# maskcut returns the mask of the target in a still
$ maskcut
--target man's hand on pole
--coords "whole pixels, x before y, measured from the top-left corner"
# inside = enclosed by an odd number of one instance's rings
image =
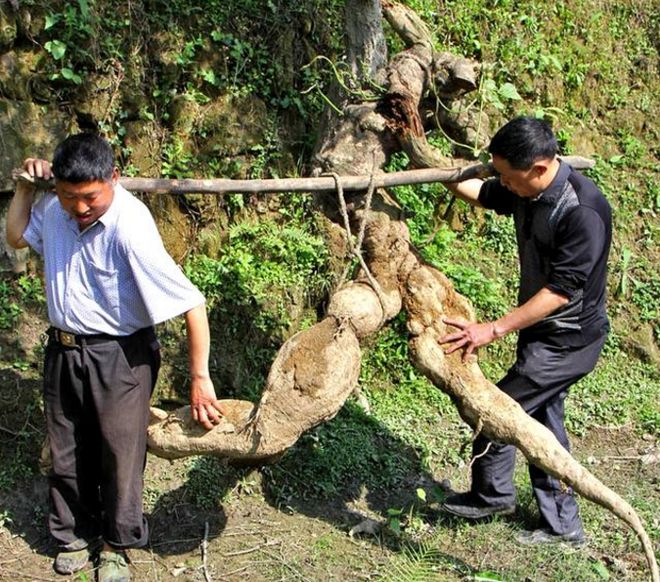
[[[482,323],[443,319],[443,322],[448,325],[459,329],[459,331],[446,335],[438,339],[438,344],[451,344],[445,351],[446,354],[450,354],[460,349],[463,350],[462,360],[464,361],[480,347],[490,343],[499,337],[496,333],[495,324],[491,322]]]
[[[27,158],[23,163],[23,178],[16,176],[16,188],[7,212],[6,240],[9,246],[16,249],[26,248],[28,244],[23,237],[30,220],[33,199],[36,188],[34,179],[50,180],[52,176],[51,166],[48,161],[34,158]],[[25,178],[26,174],[30,178]]]
[[[31,177],[40,179],[47,181],[53,177],[50,163],[46,160],[35,158],[27,158],[23,164],[23,168]]]

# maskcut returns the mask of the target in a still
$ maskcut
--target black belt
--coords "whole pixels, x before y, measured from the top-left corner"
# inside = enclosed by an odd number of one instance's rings
[[[154,328],[151,327],[144,328],[137,331],[130,335],[124,336],[116,336],[102,333],[86,335],[79,335],[67,332],[52,327],[48,329],[48,336],[51,340],[67,347],[71,347],[104,343],[111,341],[125,341]]]

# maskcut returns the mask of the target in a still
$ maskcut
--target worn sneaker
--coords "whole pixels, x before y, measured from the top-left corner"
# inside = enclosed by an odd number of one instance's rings
[[[58,553],[54,561],[53,568],[58,574],[69,575],[75,573],[85,568],[90,557],[89,549],[87,548],[70,551],[62,551]]]
[[[516,541],[523,545],[563,544],[575,547],[583,546],[587,544],[586,538],[582,529],[577,530],[564,534],[557,534],[546,528],[541,529],[529,530],[524,530],[516,536]]]
[[[123,552],[105,551],[101,551],[99,557],[98,582],[129,582],[130,576],[126,554]]]
[[[441,511],[459,517],[466,519],[473,520],[483,519],[497,515],[509,515],[515,513],[515,504],[501,505],[485,505],[481,503],[469,492],[465,492],[448,496],[440,507]]]

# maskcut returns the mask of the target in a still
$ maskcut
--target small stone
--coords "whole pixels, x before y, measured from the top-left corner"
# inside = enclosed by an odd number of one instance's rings
[[[381,523],[375,520],[371,519],[366,519],[361,522],[355,526],[350,529],[349,533],[349,537],[353,538],[355,535],[360,534],[377,535],[381,527]]]

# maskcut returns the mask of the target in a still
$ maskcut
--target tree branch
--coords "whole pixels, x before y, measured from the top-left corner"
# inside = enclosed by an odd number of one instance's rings
[[[250,180],[212,179],[189,179],[177,180],[171,179],[126,177],[120,178],[119,183],[128,190],[147,193],[168,193],[172,194],[193,193],[203,193],[221,195],[232,193],[275,193],[298,192],[336,192],[337,185],[333,176],[312,178],[293,178]],[[477,177],[486,178],[494,175],[492,164],[476,164],[464,167],[444,168],[426,168],[379,174],[374,177],[375,188],[390,187],[428,183],[457,182]],[[339,180],[344,191],[366,191],[370,183],[371,175],[341,176]],[[594,167],[595,162],[590,159],[577,156],[568,156],[560,158],[577,169],[586,169]],[[35,180],[24,172],[14,173],[15,179],[36,183],[38,188],[51,189],[55,186],[53,181]]]

